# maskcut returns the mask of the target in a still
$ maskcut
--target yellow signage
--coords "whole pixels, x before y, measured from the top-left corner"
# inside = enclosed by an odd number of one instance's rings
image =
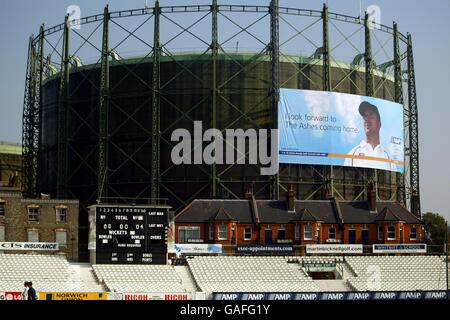
[[[107,293],[77,292],[40,292],[39,295],[39,300],[107,300]]]

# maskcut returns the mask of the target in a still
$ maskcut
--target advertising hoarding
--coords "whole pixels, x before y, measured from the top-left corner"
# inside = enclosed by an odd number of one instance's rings
[[[203,244],[199,243],[179,244],[175,243],[175,244],[169,246],[168,248],[168,252],[171,253],[192,254],[195,253],[203,254],[206,253],[222,253],[222,244]]]
[[[37,251],[58,251],[59,249],[59,244],[57,243],[35,242],[0,242],[0,251],[17,251],[15,250],[26,251],[30,250]]]
[[[373,244],[373,253],[426,253],[427,251],[427,245],[425,244]]]
[[[314,244],[312,245],[306,245],[306,253],[309,254],[363,254],[363,244]]]
[[[340,93],[281,88],[280,92],[279,113],[279,163],[331,165],[380,169],[398,172],[404,172],[404,152],[403,105],[385,100],[371,97]]]

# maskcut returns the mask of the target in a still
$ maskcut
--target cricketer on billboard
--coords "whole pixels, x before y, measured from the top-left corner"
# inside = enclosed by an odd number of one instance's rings
[[[398,172],[404,172],[404,142],[403,119],[403,105],[385,100],[371,97],[340,93],[282,88],[280,92],[279,113],[279,145],[280,163],[331,165],[380,169]]]

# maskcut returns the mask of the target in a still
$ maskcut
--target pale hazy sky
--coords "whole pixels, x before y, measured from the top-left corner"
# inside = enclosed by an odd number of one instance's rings
[[[391,25],[394,20],[398,23],[400,31],[404,33],[408,32],[412,34],[415,64],[417,93],[419,109],[420,159],[420,176],[422,209],[423,213],[430,211],[439,213],[450,219],[450,207],[447,202],[450,197],[450,134],[448,130],[450,117],[450,44],[449,40],[450,28],[450,0],[413,1],[409,0],[328,0],[329,10],[333,12],[355,16],[370,5],[377,5],[381,11],[381,23]],[[21,122],[28,39],[32,33],[36,34],[41,23],[45,23],[47,27],[61,23],[68,6],[74,4],[81,8],[83,16],[101,13],[105,4],[109,2],[111,11],[144,7],[145,0],[112,1],[98,0],[38,0],[34,1],[16,0],[0,0],[0,11],[0,140],[21,142]],[[315,0],[280,0],[280,6],[320,10],[323,2]],[[202,0],[191,1],[161,0],[161,5],[200,4],[210,3]],[[245,4],[265,5],[270,1],[254,0],[242,1],[218,0],[223,4]],[[362,38],[354,41],[362,46]],[[149,6],[153,6],[153,2],[148,0]]]

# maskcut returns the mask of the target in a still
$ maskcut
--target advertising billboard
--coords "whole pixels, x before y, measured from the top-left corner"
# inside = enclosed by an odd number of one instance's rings
[[[294,250],[292,245],[238,245],[236,248],[236,253],[241,254],[280,254],[282,255],[287,254],[291,254],[295,251]]]
[[[279,115],[279,163],[298,164],[337,165],[342,166],[372,168],[400,172],[404,172],[404,142],[403,119],[403,105],[377,98],[341,93],[280,88]]]
[[[39,300],[107,300],[108,297],[108,293],[104,292],[99,293],[95,292],[40,292],[39,295]]]
[[[373,253],[415,253],[413,254],[422,253],[427,253],[427,245],[425,244],[373,244]]]
[[[311,245],[306,245],[306,253],[309,254],[363,254],[363,244],[313,244]]]
[[[197,254],[218,253],[222,253],[222,244],[182,244],[174,243],[176,244],[169,245],[168,248],[168,252],[170,253],[193,254]]]
[[[26,251],[30,250],[37,251],[58,251],[59,249],[59,244],[57,243],[35,242],[0,242],[0,250],[3,251],[17,251],[15,250]]]

